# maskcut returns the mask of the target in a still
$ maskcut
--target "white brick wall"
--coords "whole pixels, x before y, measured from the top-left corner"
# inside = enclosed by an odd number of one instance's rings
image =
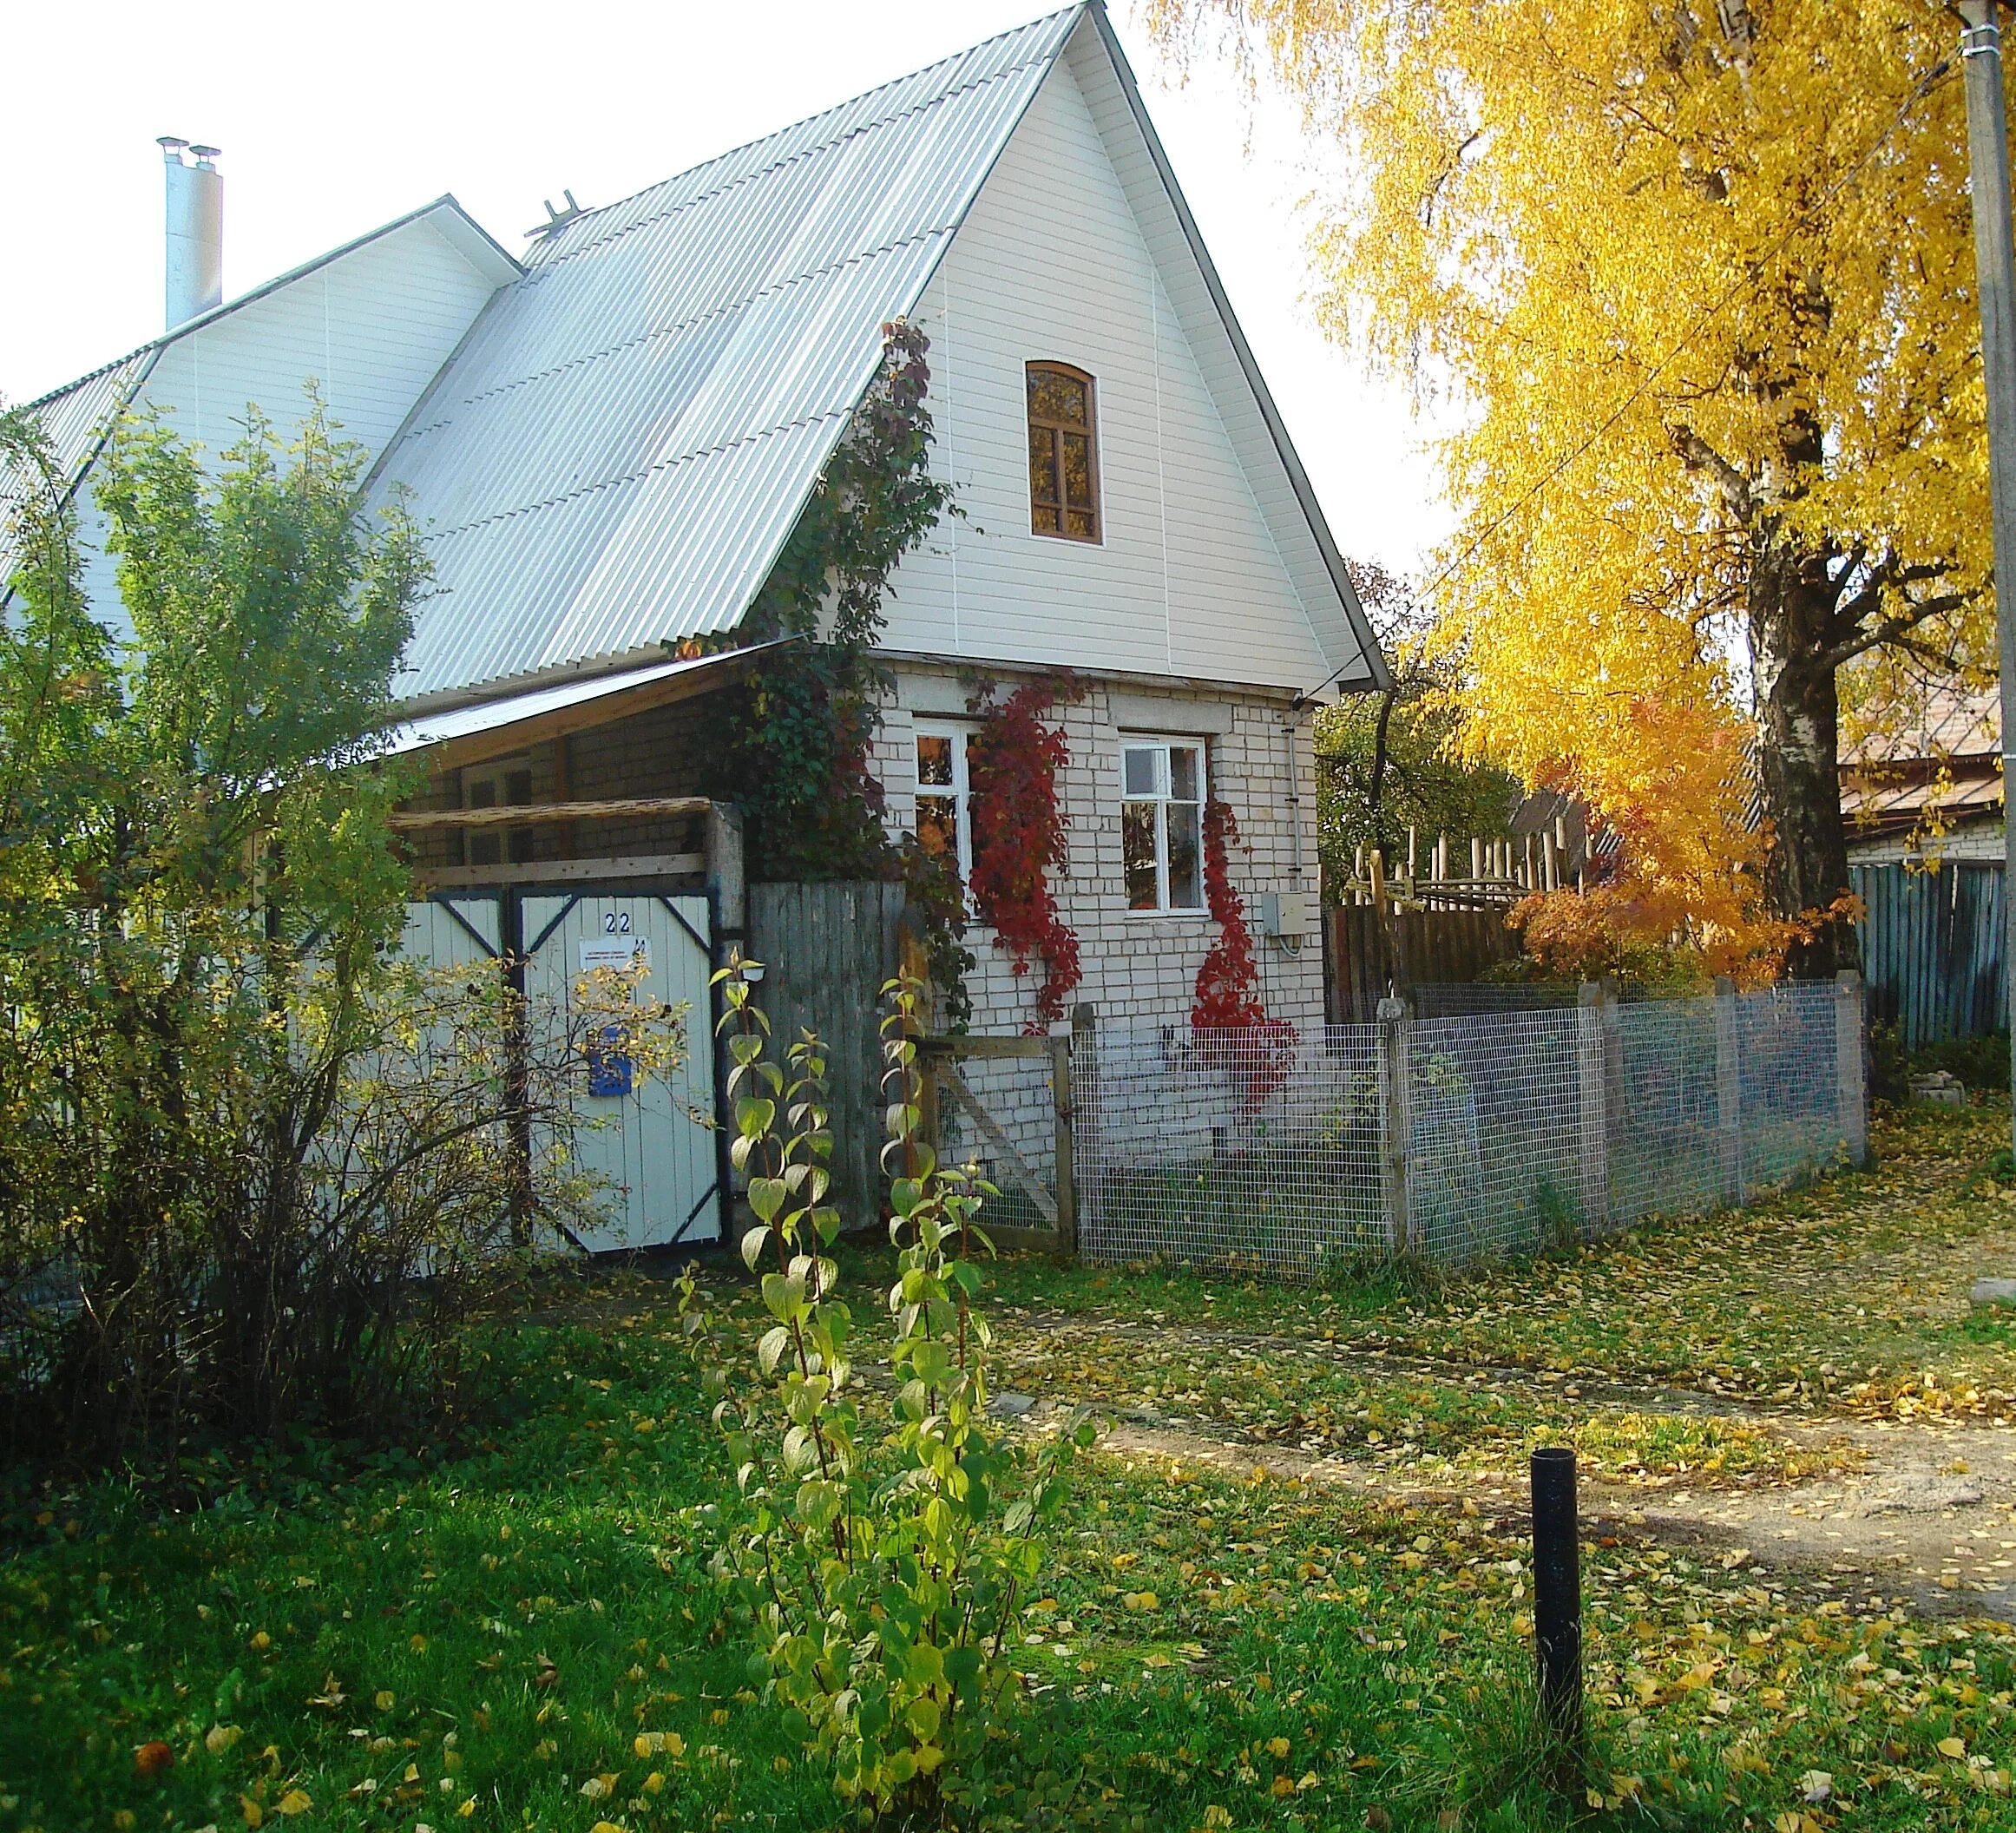
[[[1048,719],[1065,731],[1072,755],[1060,783],[1060,802],[1067,818],[1068,871],[1058,890],[1061,915],[1079,936],[1084,979],[1067,1006],[1089,1002],[1100,1022],[1188,1026],[1197,972],[1218,931],[1209,916],[1145,915],[1127,910],[1122,878],[1118,698],[1124,697],[1127,732],[1205,733],[1211,793],[1230,803],[1241,832],[1230,860],[1232,880],[1246,903],[1268,1013],[1305,1028],[1321,1025],[1323,1008],[1320,939],[1313,929],[1297,952],[1259,936],[1258,895],[1266,890],[1316,892],[1317,863],[1310,718],[1293,713],[1288,699],[1093,680],[1080,703],[1054,708]],[[972,677],[947,667],[904,663],[877,743],[874,764],[886,791],[891,829],[907,831],[915,818],[913,717],[945,718],[938,709],[965,700]],[[1035,1011],[1034,973],[1018,979],[990,930],[975,925],[966,937],[980,964],[969,979],[975,1033],[1020,1032]],[[1003,695],[1020,683],[1016,673],[995,670]],[[1151,724],[1150,706],[1166,706],[1166,721]],[[1298,877],[1294,830],[1297,812],[1302,830]],[[1291,800],[1290,752],[1300,801]],[[908,708],[921,704],[932,711],[915,716]]]

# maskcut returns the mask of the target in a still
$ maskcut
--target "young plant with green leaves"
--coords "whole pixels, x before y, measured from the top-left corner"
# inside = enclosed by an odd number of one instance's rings
[[[680,1312],[737,1474],[741,1507],[723,1546],[719,1568],[758,1645],[752,1664],[772,1696],[801,1714],[841,1793],[902,1825],[937,1824],[980,1802],[991,1744],[1008,1717],[1019,1682],[1005,1656],[1043,1570],[1042,1530],[1063,1503],[1065,1466],[1091,1433],[1082,1416],[1036,1447],[986,1426],[988,1324],[973,1304],[984,1283],[976,1256],[992,1251],[977,1219],[991,1188],[966,1172],[942,1168],[921,1132],[916,1039],[923,988],[909,977],[890,982],[882,1031],[896,1278],[890,1291],[891,1401],[864,1414],[834,1250],[842,1219],[830,1203],[824,1048],[805,1033],[776,1062],[767,1051],[768,1020],[752,1004],[743,963],[722,970],[735,1132],[731,1159],[745,1178],[753,1222],[740,1244],[770,1319],[749,1355],[738,1351],[689,1269],[680,1283]]]

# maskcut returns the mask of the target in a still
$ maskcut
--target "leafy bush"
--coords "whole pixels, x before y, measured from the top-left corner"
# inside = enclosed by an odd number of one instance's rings
[[[63,480],[27,421],[0,417],[13,497],[14,613],[0,636],[0,1396],[17,1452],[173,1466],[191,1429],[275,1436],[301,1421],[369,1431],[452,1405],[460,1382],[458,1326],[534,1243],[539,1219],[563,1222],[589,1201],[567,1151],[585,1038],[614,1019],[648,1063],[679,1054],[678,1014],[636,1006],[620,976],[563,1014],[528,1013],[496,963],[430,975],[398,953],[410,886],[385,819],[404,781],[374,752],[426,567],[414,529],[397,516],[371,529],[358,513],[363,452],[333,441],[317,406],[289,456],[257,414],[213,480],[158,421],[119,427],[97,476],[131,641],[87,604]]]
[[[1042,1567],[1040,1532],[1061,1505],[1067,1460],[1091,1435],[1082,1416],[1035,1449],[986,1429],[988,1325],[972,1302],[983,1282],[975,1254],[992,1251],[976,1220],[991,1186],[937,1165],[920,1131],[915,1038],[922,987],[892,981],[883,1031],[896,1279],[888,1300],[895,1328],[891,1400],[864,1413],[834,1249],[842,1219],[830,1203],[824,1047],[809,1033],[789,1047],[782,1067],[766,1053],[767,1028],[739,963],[716,976],[725,990],[736,1136],[731,1150],[755,1220],[740,1244],[769,1318],[750,1354],[738,1348],[689,1269],[680,1284],[681,1313],[737,1475],[740,1500],[718,1560],[737,1615],[756,1639],[752,1665],[772,1695],[801,1714],[841,1793],[907,1824],[935,1823],[978,1802],[991,1739],[1001,1728],[1017,1681],[1002,1652],[1017,1633]]]

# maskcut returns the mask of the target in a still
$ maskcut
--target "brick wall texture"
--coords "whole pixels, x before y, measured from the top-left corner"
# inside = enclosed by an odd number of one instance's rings
[[[1320,939],[1313,930],[1297,946],[1259,937],[1258,894],[1297,890],[1317,891],[1317,860],[1310,719],[1292,713],[1287,699],[1235,695],[1227,690],[1156,689],[1093,680],[1080,702],[1054,708],[1048,719],[1066,733],[1071,759],[1060,782],[1060,799],[1067,818],[1068,868],[1058,892],[1061,916],[1080,936],[1084,979],[1072,1002],[1090,1002],[1100,1022],[1187,1025],[1197,973],[1218,930],[1207,916],[1142,914],[1128,910],[1122,873],[1120,815],[1120,726],[1114,712],[1114,694],[1124,692],[1128,733],[1183,736],[1231,713],[1230,732],[1205,737],[1209,792],[1231,804],[1242,837],[1228,859],[1233,883],[1246,902],[1268,1013],[1304,1027],[1322,1024],[1323,1006]],[[874,759],[888,797],[890,825],[903,831],[915,820],[915,727],[916,722],[978,724],[937,713],[912,713],[903,703],[947,706],[971,681],[951,670],[906,664],[899,669],[896,703],[886,708]],[[1035,1009],[1031,978],[1015,976],[991,930],[975,926],[967,939],[980,964],[969,979],[976,1033],[1020,1031]],[[1166,706],[1166,719],[1151,724],[1146,702]],[[1004,673],[1000,684],[1002,696],[1018,683]],[[1297,877],[1296,827],[1302,827]]]

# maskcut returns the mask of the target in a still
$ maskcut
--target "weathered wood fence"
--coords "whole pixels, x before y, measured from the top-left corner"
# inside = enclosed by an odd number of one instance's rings
[[[1852,867],[1851,885],[1864,907],[1859,927],[1870,1019],[1896,1025],[1908,1050],[1945,1040],[1988,1035],[2006,1024],[2004,873],[2000,864],[1948,861],[1932,871],[1891,864]]]
[[[778,1057],[804,1028],[815,1031],[827,1045],[835,1196],[849,1227],[871,1226],[881,1210],[883,1183],[878,1156],[883,1136],[879,1028],[881,986],[897,970],[900,926],[906,900],[903,885],[877,881],[756,884],[749,886],[750,956],[765,965],[765,978],[754,997],[770,1020],[774,1049]]]
[[[1336,907],[1325,912],[1327,1015],[1331,1023],[1369,1023],[1377,1019],[1379,1002],[1391,992],[1425,983],[1475,981],[1491,966],[1517,956],[1517,937],[1506,927],[1503,908],[1396,910],[1389,904]]]

